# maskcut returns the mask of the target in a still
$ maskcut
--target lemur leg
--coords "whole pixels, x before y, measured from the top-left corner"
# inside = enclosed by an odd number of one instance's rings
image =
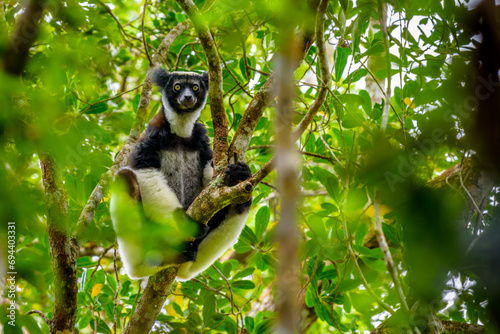
[[[198,235],[199,231],[198,224],[187,216],[175,194],[168,185],[161,171],[153,168],[134,170],[129,167],[124,167],[116,174],[116,185],[111,197],[111,211],[115,230],[117,234],[121,258],[128,275],[134,278],[149,276],[165,267],[195,260],[197,253],[197,245],[184,241]]]
[[[220,257],[229,248],[235,243],[245,225],[252,200],[241,204],[232,204],[217,212],[207,224],[209,227],[209,233],[203,238],[196,240],[198,244],[198,252],[196,260],[185,263],[180,266],[177,274],[177,278],[182,281],[191,279],[206,269]],[[230,164],[225,171],[224,185],[233,186],[242,181],[248,179],[251,175],[250,168],[245,164],[240,162],[236,164]]]

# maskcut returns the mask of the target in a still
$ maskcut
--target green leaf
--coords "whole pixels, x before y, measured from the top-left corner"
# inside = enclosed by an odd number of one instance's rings
[[[306,223],[311,230],[315,235],[319,243],[323,246],[327,244],[328,242],[328,233],[326,230],[325,225],[321,217],[320,217],[316,215],[309,215],[311,216],[307,217]]]
[[[339,202],[339,191],[338,180],[335,175],[334,175],[330,172],[320,167],[313,167],[313,172],[314,170],[315,175],[319,180],[325,187],[328,193],[332,198],[335,202]]]
[[[276,321],[276,319],[266,319],[258,323],[253,332],[253,333],[258,334],[265,334],[270,333],[271,329],[273,329],[275,325]]]
[[[216,299],[214,293],[210,291],[205,291],[205,293],[203,299],[203,308],[202,315],[205,322],[206,323],[208,323],[216,313]]]
[[[362,90],[359,92],[359,96],[360,96],[362,100],[362,104],[361,105],[363,109],[369,116],[372,110],[372,103],[371,98],[369,94],[366,90]]]
[[[239,65],[240,71],[242,75],[245,79],[246,80],[248,80],[248,78],[246,74],[246,72],[245,61],[243,57],[242,57],[239,62]]]
[[[137,111],[139,106],[140,98],[140,94],[138,94],[133,98],[132,102],[133,108],[133,109],[136,113]]]
[[[342,292],[357,289],[361,283],[361,281],[357,279],[347,279],[342,281],[341,281],[339,285],[339,291]]]
[[[369,257],[364,256],[360,256],[360,257],[367,267],[381,273],[385,272],[387,269],[384,261],[380,259],[376,259]]]
[[[245,225],[245,226],[241,234],[240,238],[244,238],[243,239],[248,241],[251,244],[257,244],[258,242],[258,240],[255,234],[251,228]]]
[[[255,284],[251,281],[247,280],[238,280],[240,281],[235,281],[231,283],[231,287],[235,289],[250,290],[254,289],[255,288]]]
[[[259,210],[256,215],[255,222],[255,231],[256,237],[260,239],[266,230],[269,222],[270,220],[270,211],[268,207],[264,206],[259,209]]]
[[[96,264],[97,262],[92,261],[90,256],[82,256],[84,257],[79,257],[77,260],[77,267],[80,268],[92,266]]]
[[[362,209],[366,204],[368,200],[367,194],[365,188],[356,188],[352,187],[354,188],[349,188],[347,199],[347,201],[346,210],[355,211]]]
[[[245,324],[245,328],[247,329],[249,333],[253,333],[253,331],[255,323],[253,318],[252,317],[246,316],[244,320]]]
[[[365,237],[368,231],[368,225],[367,223],[362,221],[362,222],[359,223],[355,234],[355,245],[362,246],[364,241],[364,237]]]
[[[97,318],[98,324],[97,329],[98,333],[111,334],[113,333],[106,323],[99,318]],[[94,322],[92,321],[91,320],[90,324],[93,329]]]
[[[105,112],[108,108],[108,106],[107,102],[102,102],[97,104],[96,104],[85,110],[85,114],[97,114]]]
[[[352,72],[347,76],[346,81],[349,82],[354,83],[367,76],[368,75],[368,71],[365,69],[361,68],[357,70],[353,72]]]
[[[382,228],[383,232],[387,239],[388,239],[395,244],[399,244],[398,240],[397,239],[395,230],[393,226],[385,223],[382,223]]]
[[[343,302],[344,311],[347,313],[351,313],[352,306],[351,301],[349,295],[349,293],[347,293],[343,295],[344,297],[344,304]]]
[[[229,317],[227,317],[225,323],[224,321],[224,326],[226,333],[231,334],[236,334],[237,332],[237,325],[234,320]]]
[[[181,13],[176,13],[175,16],[176,21],[179,23],[186,21],[186,15],[185,15]]]
[[[233,279],[235,280],[239,278],[243,278],[252,275],[255,270],[255,268],[254,267],[250,267],[241,271],[235,275],[234,275]]]
[[[337,49],[335,65],[334,70],[335,68],[333,79],[338,82],[341,81],[342,75],[345,69],[347,62],[348,57],[351,53],[351,49],[349,48],[338,47]]]

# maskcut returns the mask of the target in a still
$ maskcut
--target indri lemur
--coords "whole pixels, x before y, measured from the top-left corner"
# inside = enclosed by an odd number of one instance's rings
[[[208,224],[200,224],[188,218],[185,211],[212,178],[213,173],[212,160],[212,151],[206,129],[198,120],[206,102],[208,87],[208,73],[199,74],[191,72],[168,72],[162,69],[156,69],[153,75],[153,82],[159,87],[162,98],[162,107],[158,114],[149,122],[145,135],[137,144],[132,154],[130,164],[119,170],[115,177],[117,183],[121,182],[122,188],[116,187],[111,197],[111,216],[118,239],[120,255],[127,274],[134,278],[149,276],[168,266],[179,265],[178,278],[184,281],[193,278],[217,260],[238,238],[244,226],[252,201],[241,204],[229,205],[214,215]],[[225,172],[224,183],[230,187],[250,177],[251,173],[247,165],[240,162],[228,166]],[[191,237],[195,237],[195,241],[185,241]]]

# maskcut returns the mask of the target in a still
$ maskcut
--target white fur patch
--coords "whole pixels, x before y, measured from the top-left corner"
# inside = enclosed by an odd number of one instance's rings
[[[208,234],[199,245],[197,257],[196,261],[184,263],[180,266],[177,275],[177,280],[182,281],[189,280],[205,270],[214,262],[223,255],[223,253],[235,243],[245,225],[248,214],[248,212],[238,215],[236,215],[225,221],[217,228]]]
[[[163,93],[162,98],[165,116],[169,123],[171,128],[171,131],[179,137],[188,138],[191,136],[194,126],[196,122],[199,118],[202,111],[205,105],[206,101],[197,109],[191,112],[181,113],[179,114],[174,111],[167,98]]]
[[[127,192],[113,191],[111,195],[110,204],[110,212],[114,228],[117,234],[120,256],[126,272],[132,278],[140,278],[152,275],[164,267],[152,266],[144,264],[146,256],[140,246],[145,242],[141,238],[141,231],[144,219],[142,210],[140,208],[141,204],[134,201]],[[144,213],[148,218],[160,223],[171,224],[171,214],[174,210],[182,208],[174,192],[170,188],[161,172],[154,168],[138,170],[133,170],[130,168],[124,167],[135,172],[141,192],[142,204],[144,209]]]
[[[165,218],[165,216],[182,207],[175,193],[169,186],[163,174],[160,170],[153,168],[146,168],[148,169],[135,170],[135,172],[139,186],[141,190],[141,194],[145,215],[149,218],[156,221],[160,221]]]
[[[212,180],[213,176],[213,168],[211,164],[211,161],[209,161],[206,165],[203,170],[203,185],[204,187]]]

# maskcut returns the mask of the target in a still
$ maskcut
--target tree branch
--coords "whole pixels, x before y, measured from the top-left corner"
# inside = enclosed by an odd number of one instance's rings
[[[140,299],[136,309],[131,318],[123,334],[143,334],[149,332],[157,318],[158,315],[164,304],[167,297],[171,291],[171,286],[177,273],[177,268],[167,268],[154,275],[150,276],[148,280],[148,283]]]
[[[36,314],[43,318],[46,324],[50,327],[51,323],[51,321],[42,311],[34,309],[35,310],[31,310],[27,312],[26,311],[26,315]]]
[[[3,59],[3,67],[6,72],[15,75],[20,75],[22,72],[25,66],[29,56],[29,50],[37,38],[40,22],[43,17],[43,10],[44,0],[31,0],[20,17],[17,27],[10,44],[4,54]]]
[[[177,0],[180,7],[184,10],[191,21],[197,33],[205,53],[208,62],[210,107],[214,131],[214,138],[213,142],[214,150],[214,164],[215,174],[222,172],[225,168],[228,162],[228,125],[223,98],[223,83],[221,63],[213,37],[207,24],[195,4],[190,0]]]
[[[53,260],[54,283],[53,287],[55,296],[54,305],[53,318],[50,325],[50,333],[75,333],[75,327],[77,304],[77,296],[78,290],[77,285],[76,258],[78,253],[76,248],[71,243],[69,237],[68,217],[67,198],[63,182],[54,165],[52,158],[44,154],[40,156],[40,163],[45,191],[47,218],[47,226],[51,253]]]

